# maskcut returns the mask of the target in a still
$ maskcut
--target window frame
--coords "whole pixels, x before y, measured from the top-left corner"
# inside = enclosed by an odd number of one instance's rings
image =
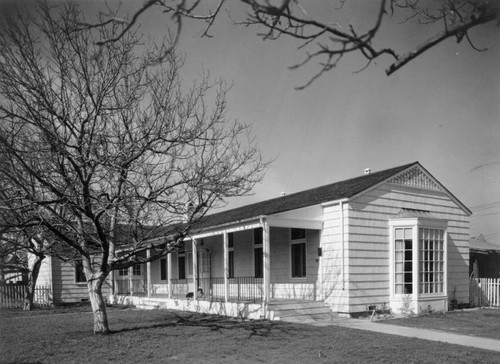
[[[177,270],[178,278],[179,280],[183,280],[187,279],[186,268],[187,259],[186,258],[186,254],[184,253],[178,253],[177,260]],[[182,267],[183,269],[181,271],[181,259],[182,261]]]
[[[160,261],[160,280],[163,281],[168,281],[168,276],[167,259],[165,258],[161,258]]]
[[[77,259],[79,260],[75,260],[74,271],[74,278],[75,284],[86,284],[87,282],[83,267],[83,263],[81,259]]]
[[[143,274],[142,264],[134,264],[132,270],[132,276],[135,277],[142,276]]]
[[[400,299],[405,296],[410,295],[416,299],[423,298],[442,297],[447,296],[448,289],[447,284],[448,279],[447,268],[448,263],[447,240],[447,220],[425,217],[406,217],[404,218],[392,218],[389,223],[390,227],[390,293],[391,299]],[[422,265],[421,256],[421,245],[420,232],[427,229],[432,230],[442,231],[442,271],[439,271],[442,275],[442,290],[438,292],[423,292],[421,282],[422,273],[421,270]],[[396,229],[412,229],[412,287],[413,285],[412,293],[397,293],[396,288]]]
[[[253,274],[254,278],[263,278],[264,273],[263,246],[263,231],[262,226],[258,228],[254,228],[253,231]],[[260,271],[258,276],[257,272],[257,263],[260,262],[259,267]]]

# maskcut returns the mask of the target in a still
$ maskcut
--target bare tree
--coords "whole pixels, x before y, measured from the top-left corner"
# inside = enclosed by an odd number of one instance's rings
[[[36,213],[36,207],[28,203],[24,205],[23,200],[32,200],[23,198],[24,194],[20,194],[21,190],[6,184],[4,179],[0,185],[0,260],[2,272],[16,273],[21,276],[26,285],[24,299],[23,310],[32,310],[34,301],[34,293],[42,262],[46,256],[52,254],[52,248],[57,240],[43,226]],[[9,168],[5,163],[0,163],[0,169]],[[29,186],[20,186],[25,191],[29,190]]]
[[[120,32],[123,26],[114,22],[95,28],[76,26],[87,22],[75,4],[55,9],[41,4],[36,21],[24,14],[18,15],[0,32],[0,144],[10,167],[0,170],[1,180],[6,181],[23,194],[25,204],[36,207],[38,224],[55,236],[71,252],[76,252],[83,266],[94,316],[94,333],[109,333],[102,286],[111,271],[164,256],[182,241],[193,225],[211,208],[221,204],[228,197],[248,194],[254,185],[262,179],[267,163],[262,160],[247,126],[227,117],[226,88],[223,81],[213,82],[205,74],[190,87],[183,87],[179,73],[182,62],[171,50],[164,56],[169,43],[153,44],[141,38],[134,28],[115,41],[99,47],[96,42]],[[151,253],[147,259],[143,253],[147,248]],[[31,193],[23,193],[27,183]]]
[[[298,48],[305,52],[304,61],[290,67],[296,69],[317,60],[319,71],[303,86],[298,88],[304,88],[326,72],[334,69],[345,55],[355,53],[361,55],[367,62],[365,67],[380,58],[389,59],[389,66],[385,69],[388,76],[425,52],[450,38],[460,42],[465,39],[473,48],[479,51],[485,50],[475,46],[469,34],[469,30],[492,22],[500,22],[500,4],[493,0],[379,0],[378,10],[373,14],[372,19],[365,19],[368,25],[366,29],[358,29],[351,23],[342,24],[337,20],[342,18],[342,10],[349,5],[349,0],[337,0],[338,7],[327,14],[318,14],[313,11],[317,3],[295,0],[241,0],[246,6],[248,16],[244,19],[235,22],[244,26],[257,26],[262,30],[258,35],[267,40],[276,40],[284,35],[302,41]],[[107,21],[115,21],[127,25],[122,31],[100,41],[100,45],[115,41],[125,34],[148,8],[155,7],[170,15],[176,40],[181,31],[184,18],[188,18],[206,22],[206,27],[201,36],[211,36],[211,30],[217,17],[229,3],[225,0],[219,0],[211,9],[208,1],[194,0],[150,0],[144,2],[132,16],[130,20],[108,17]],[[375,38],[388,18],[397,18],[402,26],[413,21],[428,27],[434,25],[435,32],[430,38],[422,38],[418,44],[409,44],[409,49],[401,51],[390,44],[384,45],[384,41],[379,39],[375,43]]]

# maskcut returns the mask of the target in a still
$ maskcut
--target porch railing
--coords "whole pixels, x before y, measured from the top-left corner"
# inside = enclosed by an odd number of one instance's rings
[[[115,292],[118,294],[146,294],[147,292],[146,282],[144,278],[140,277],[141,278],[133,278],[132,280],[126,279],[119,279],[115,280]]]
[[[231,301],[244,302],[252,302],[261,301],[263,298],[263,278],[245,277],[236,277],[228,279],[228,299]],[[197,286],[203,290],[203,296],[199,298],[206,300],[225,300],[225,286],[223,277],[213,277],[211,278],[201,278],[197,279]],[[193,280],[184,280],[172,279],[172,296],[184,298],[189,291],[189,285]]]
[[[477,278],[479,279],[471,278],[470,281],[469,292],[470,302],[473,307],[483,307],[487,306],[492,307],[500,307],[500,278]]]

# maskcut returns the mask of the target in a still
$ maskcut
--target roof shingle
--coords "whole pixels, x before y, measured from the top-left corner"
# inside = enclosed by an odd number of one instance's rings
[[[336,200],[352,197],[405,170],[419,163],[415,162],[409,164],[369,174],[299,192],[275,198],[206,216],[196,224],[195,229],[197,230],[249,219],[265,215],[269,215],[292,210]]]

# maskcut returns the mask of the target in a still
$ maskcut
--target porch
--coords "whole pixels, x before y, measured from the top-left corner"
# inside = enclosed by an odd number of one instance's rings
[[[320,258],[321,210],[306,208],[292,214],[288,213],[230,225],[194,234],[174,251],[161,259],[138,265],[114,273],[114,294],[122,296],[140,296],[179,299],[191,298],[198,301],[218,302],[261,302],[268,303],[272,300],[286,300],[311,301],[322,300]]]
[[[153,298],[186,299],[214,302],[218,301],[237,302],[251,302],[256,303],[264,301],[264,283],[262,278],[248,277],[241,277],[229,278],[227,281],[227,301],[226,298],[226,287],[224,277],[213,277],[211,278],[199,278],[195,284],[191,280],[185,279],[171,279],[169,284],[165,285],[153,284],[148,288],[147,280],[135,278],[129,281],[116,281],[119,283],[115,288],[115,295],[124,296],[133,296]],[[283,284],[271,284],[271,295],[270,300],[275,301],[290,299],[295,299],[301,301],[317,301],[317,295],[316,282],[311,283],[292,283],[286,284],[291,292],[295,292],[284,297],[282,293],[284,289]],[[308,293],[306,294],[301,294],[299,299],[295,293],[298,291]],[[193,287],[201,288],[200,292],[194,292]],[[276,291],[281,291],[281,295],[274,295]]]

